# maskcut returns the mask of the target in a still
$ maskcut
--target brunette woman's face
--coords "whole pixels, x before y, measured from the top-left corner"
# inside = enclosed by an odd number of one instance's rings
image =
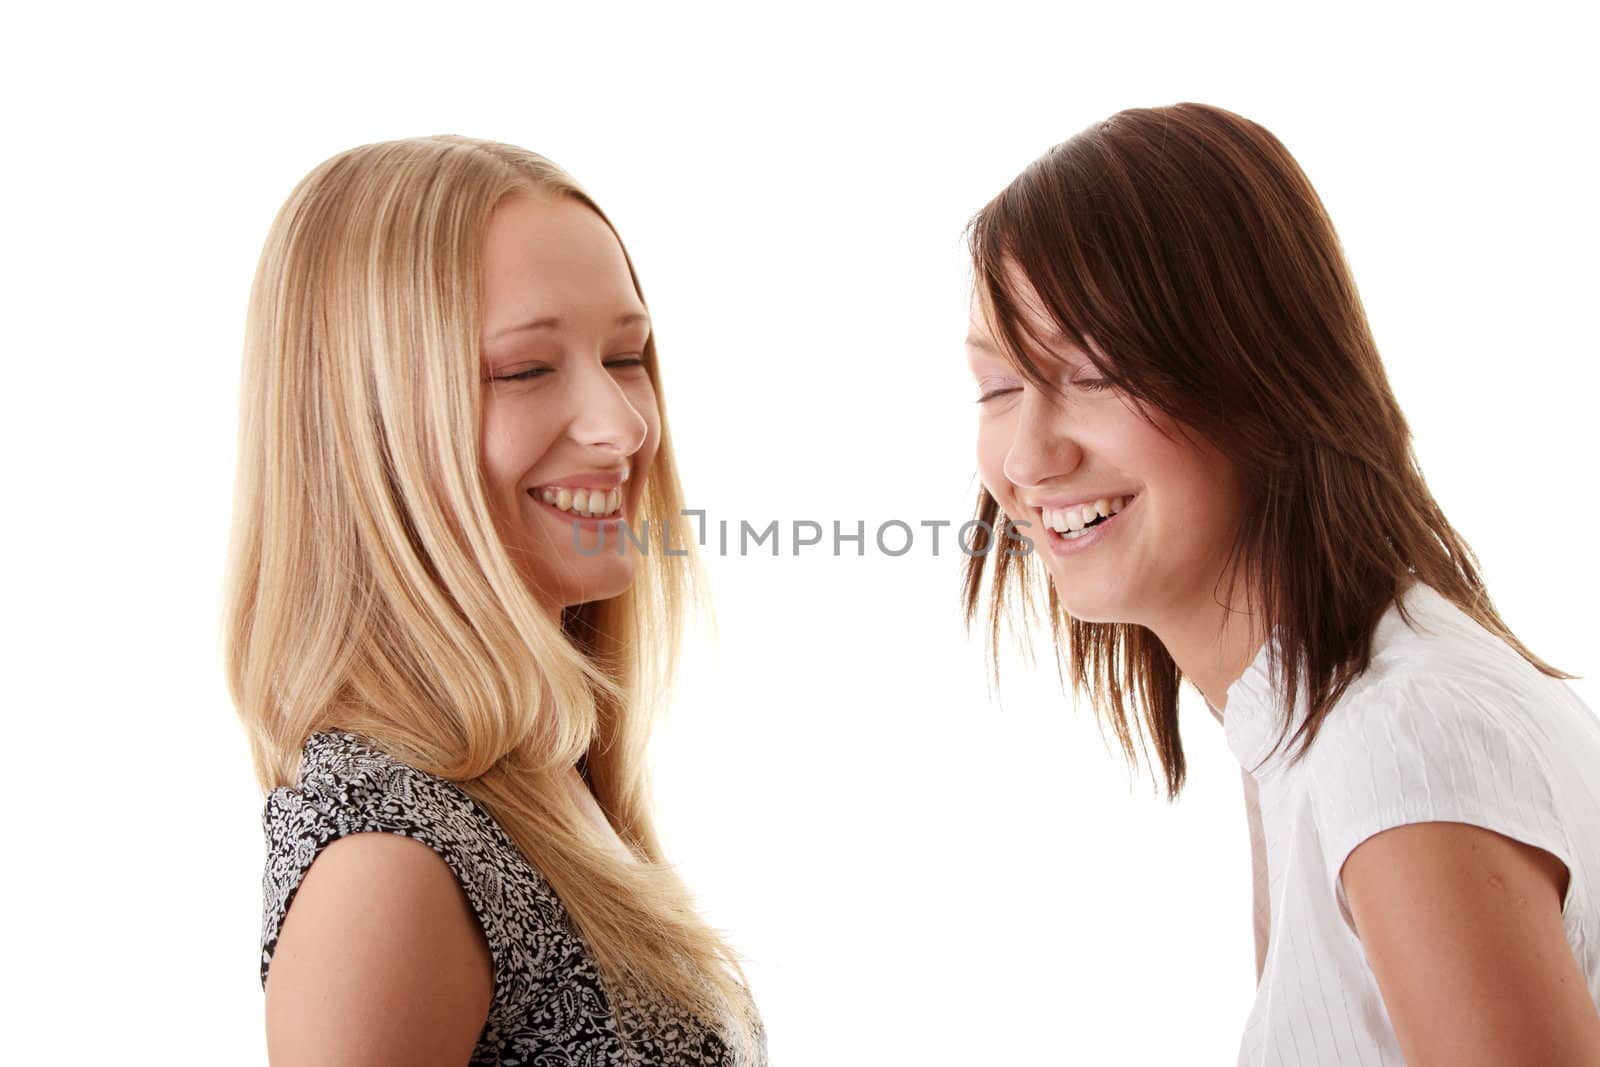
[[[966,349],[980,398],[978,461],[981,480],[1007,517],[1019,524],[1049,575],[1066,612],[1083,621],[1136,623],[1158,630],[1215,609],[1213,591],[1224,566],[1240,506],[1240,491],[1228,462],[1190,430],[1186,439],[1177,424],[1157,411],[1153,426],[1136,404],[1106,385],[1083,351],[1063,339],[1036,357],[1038,365],[1055,368],[1064,393],[1055,398],[1028,381],[1008,360],[978,300],[974,298]],[[1059,334],[1041,320],[1031,286],[1017,276],[1013,290],[1042,338]]]
[[[634,286],[620,244],[603,219],[570,197],[519,195],[502,202],[492,214],[485,237],[481,283],[483,399],[482,452],[491,505],[502,538],[531,589],[552,609],[613,596],[626,590],[634,578],[636,548],[630,543],[618,554],[622,521],[636,529],[639,500],[660,440],[660,418],[653,384],[642,359],[651,324]]]

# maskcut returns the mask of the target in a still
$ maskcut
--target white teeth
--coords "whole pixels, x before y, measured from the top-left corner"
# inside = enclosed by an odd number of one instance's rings
[[[1116,515],[1134,498],[1130,497],[1099,498],[1090,503],[1063,509],[1042,508],[1042,515],[1046,526],[1066,536],[1070,539],[1098,517]]]
[[[1061,532],[1076,531],[1080,530],[1096,516],[1091,508],[1087,510],[1080,506],[1055,511],[1055,521],[1050,523],[1051,527]]]
[[[598,489],[572,489],[544,487],[537,491],[539,499],[564,511],[568,511],[583,517],[602,517],[619,511],[622,501],[622,493],[619,487],[608,490]]]

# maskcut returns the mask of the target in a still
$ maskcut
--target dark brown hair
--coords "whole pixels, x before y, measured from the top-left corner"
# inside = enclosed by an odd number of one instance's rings
[[[1431,586],[1549,676],[1573,677],[1542,662],[1515,638],[1493,607],[1471,549],[1444,517],[1417,467],[1406,422],[1390,388],[1341,244],[1316,191],[1279,139],[1259,125],[1222,108],[1184,102],[1167,107],[1130,109],[1090,126],[1032,163],[973,218],[968,228],[976,298],[1017,371],[1045,390],[1056,388],[1040,354],[1049,350],[1007,284],[1007,270],[1019,272],[1037,293],[1037,311],[1085,354],[1101,375],[1139,405],[1160,411],[1206,439],[1234,466],[1244,498],[1225,572],[1230,585],[1247,574],[1247,600],[1285,652],[1273,673],[1286,697],[1280,747],[1289,728],[1293,694],[1304,688],[1309,715],[1294,735],[1302,758],[1334,703],[1370,662],[1374,626],[1414,578]],[[1129,720],[1155,745],[1170,800],[1181,792],[1186,770],[1177,717],[1180,670],[1153,632],[1139,625],[1082,622],[1067,615],[1050,583],[1047,606],[1059,669],[1065,656],[1074,694],[1088,692],[1100,722],[1111,724],[1130,763],[1137,763]],[[981,527],[966,564],[963,605],[969,628],[977,615],[989,559],[995,566],[989,609],[990,655],[996,657],[1008,594],[1031,608],[1029,557],[985,550]],[[997,501],[980,487],[975,517],[993,529],[1003,520]]]

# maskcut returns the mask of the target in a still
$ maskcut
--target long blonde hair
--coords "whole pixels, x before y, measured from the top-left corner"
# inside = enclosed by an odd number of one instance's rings
[[[662,996],[724,1032],[732,1048],[749,1048],[753,1025],[737,962],[727,945],[700,920],[681,881],[664,861],[651,817],[645,760],[653,700],[667,691],[685,612],[702,583],[693,546],[674,532],[674,554],[642,553],[632,589],[619,596],[566,609],[559,630],[532,595],[496,533],[482,477],[479,273],[484,232],[494,207],[519,192],[569,197],[606,216],[563,170],[534,153],[503,144],[445,136],[366,145],[326,160],[297,185],[271,227],[252,288],[242,368],[238,470],[225,606],[226,672],[232,698],[247,729],[262,790],[295,783],[303,744],[316,730],[341,729],[365,735],[416,768],[456,783],[493,816],[559,896],[614,991]],[[659,448],[645,485],[640,515],[653,531],[677,528],[682,496],[663,410]],[[579,760],[602,810],[639,862],[621,860],[594,838],[563,780]],[[663,394],[653,334],[644,356],[659,401]]]

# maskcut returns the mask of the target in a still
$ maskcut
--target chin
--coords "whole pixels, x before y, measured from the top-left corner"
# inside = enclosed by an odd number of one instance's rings
[[[620,559],[613,557],[608,559],[579,557],[576,562],[575,573],[569,573],[568,583],[573,590],[573,595],[567,599],[570,604],[610,599],[628,591],[635,579],[635,565],[633,560],[625,558]]]
[[[1088,612],[1076,610],[1069,606],[1066,610],[1068,615],[1077,622],[1099,624],[1114,624],[1123,622],[1127,620],[1103,613]]]
[[[1125,623],[1131,621],[1123,603],[1121,597],[1102,595],[1094,591],[1076,590],[1070,595],[1063,592],[1061,585],[1057,583],[1056,588],[1058,600],[1063,610],[1075,620],[1086,623],[1108,624]]]

